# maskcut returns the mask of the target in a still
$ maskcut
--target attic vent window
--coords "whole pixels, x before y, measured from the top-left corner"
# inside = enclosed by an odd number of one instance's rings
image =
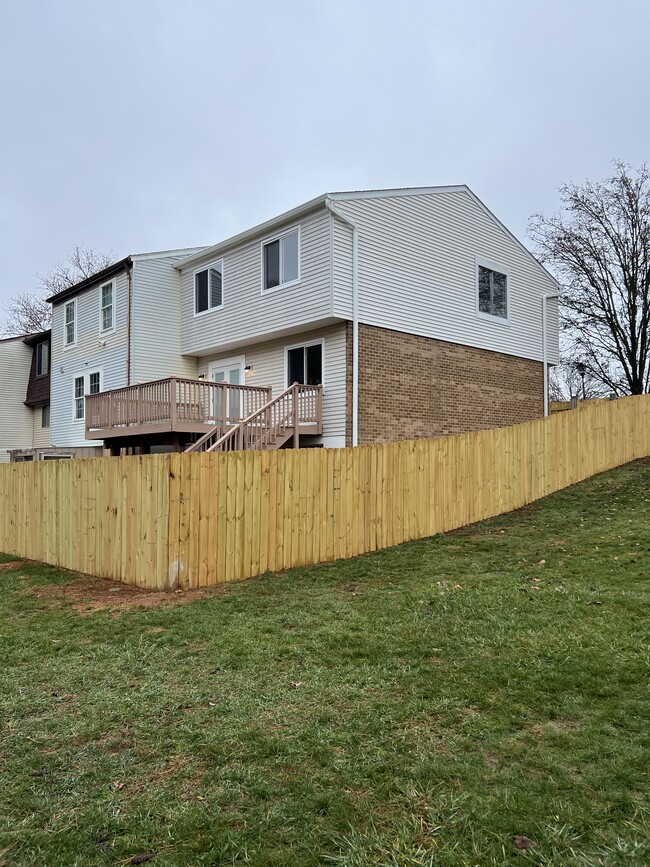
[[[195,291],[195,314],[203,313],[212,310],[217,309],[223,306],[223,262],[219,261],[199,271],[196,271],[194,275]]]
[[[478,269],[478,309],[481,314],[505,320],[507,319],[507,274],[484,266],[479,264]]]
[[[263,281],[262,286],[264,291],[299,282],[300,274],[299,250],[300,246],[299,230],[296,229],[263,244]]]

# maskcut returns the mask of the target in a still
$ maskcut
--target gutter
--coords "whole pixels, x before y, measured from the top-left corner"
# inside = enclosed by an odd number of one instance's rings
[[[352,351],[352,445],[355,448],[358,444],[359,387],[359,314],[358,291],[358,226],[355,222],[340,211],[328,196],[325,200],[325,204],[332,214],[352,228],[352,320],[353,328]]]
[[[547,308],[547,301],[550,299],[557,299],[560,293],[544,293],[542,297],[542,315],[543,367],[543,381],[544,403],[544,418],[549,415],[548,363],[547,356],[547,327],[548,323]]]

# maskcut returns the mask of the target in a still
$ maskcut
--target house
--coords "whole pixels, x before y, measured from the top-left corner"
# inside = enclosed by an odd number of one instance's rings
[[[0,462],[9,462],[11,458],[11,449],[30,448],[33,443],[33,411],[24,404],[30,374],[32,351],[24,342],[24,335],[0,340],[0,387],[2,395],[3,407],[0,413]]]
[[[51,355],[50,330],[42,332],[0,340],[0,384],[3,396],[3,409],[0,415],[0,462],[14,461],[18,462],[74,456],[70,454],[62,455],[50,448],[50,361]]]
[[[82,420],[81,396],[86,393],[86,438],[118,450],[272,448],[285,445],[340,446],[442,435],[511,424],[542,416],[546,411],[548,365],[558,362],[557,282],[467,186],[453,186],[326,194],[225,241],[160,261],[136,317],[135,279],[132,273],[131,375],[110,376],[107,349],[95,351],[89,367],[88,348],[80,352],[83,294],[55,297],[54,345],[70,340],[76,365],[63,378],[53,373],[53,394],[60,381],[68,431]],[[114,274],[93,278],[94,294],[86,320],[86,347],[103,338],[97,327],[103,282]],[[124,304],[114,315],[124,332],[127,318]],[[79,311],[69,305],[76,296]]]
[[[182,356],[180,350],[180,276],[172,265],[198,249],[186,249],[129,255],[79,283],[50,297],[52,312],[51,441],[53,447],[74,451],[76,456],[92,457],[104,454],[102,438],[86,435],[86,396],[127,389],[135,383],[151,381],[174,373],[181,377],[196,377],[195,359]]]

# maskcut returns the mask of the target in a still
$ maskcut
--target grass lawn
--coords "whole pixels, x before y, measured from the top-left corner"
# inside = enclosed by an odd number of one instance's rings
[[[348,561],[288,572],[165,603],[103,582],[100,587],[54,568],[30,563],[1,567],[0,865],[222,865],[486,865],[497,864],[650,865],[650,702],[648,606],[650,599],[650,462],[614,470],[521,511],[454,533]]]

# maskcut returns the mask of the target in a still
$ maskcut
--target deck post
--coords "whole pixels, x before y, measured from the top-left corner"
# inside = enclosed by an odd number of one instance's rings
[[[170,427],[172,432],[176,430],[177,426],[177,418],[178,412],[176,390],[176,377],[171,377],[169,381],[169,394],[170,416]]]
[[[293,422],[294,431],[293,432],[293,447],[297,449],[299,446],[300,433],[299,435],[300,416],[299,409],[299,386],[297,382],[293,384],[292,400]]]

